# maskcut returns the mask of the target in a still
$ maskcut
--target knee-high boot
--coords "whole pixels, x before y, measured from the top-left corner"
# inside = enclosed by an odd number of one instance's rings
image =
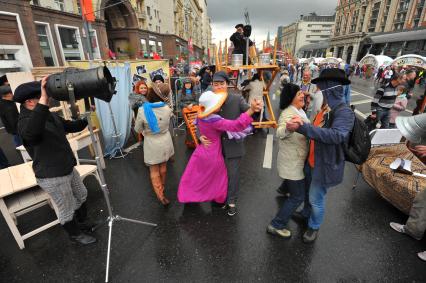
[[[155,176],[151,176],[151,180],[154,191],[155,192],[158,199],[164,206],[166,206],[170,203],[168,199],[164,196],[164,186],[160,175],[153,175]]]

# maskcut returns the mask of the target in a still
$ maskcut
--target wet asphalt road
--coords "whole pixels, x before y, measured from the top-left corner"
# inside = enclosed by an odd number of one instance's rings
[[[177,185],[191,152],[184,147],[184,136],[174,137],[176,154],[174,163],[169,163],[166,192],[173,203],[169,209],[162,209],[150,187],[148,170],[143,163],[143,152],[139,147],[124,159],[107,161],[106,175],[116,213],[123,216],[158,223],[157,228],[118,222],[114,224],[110,276],[110,282],[328,282],[426,282],[426,263],[419,260],[415,253],[426,249],[426,240],[418,241],[392,231],[387,224],[391,221],[403,222],[407,217],[390,205],[361,179],[355,192],[351,187],[356,173],[353,165],[347,164],[343,183],[330,191],[327,201],[325,221],[321,228],[318,240],[312,245],[302,244],[301,237],[305,228],[292,221],[288,224],[294,235],[291,239],[285,240],[266,234],[265,228],[277,211],[283,200],[275,191],[281,182],[276,172],[277,144],[274,140],[272,169],[262,169],[265,145],[265,134],[260,133],[246,139],[247,153],[242,164],[241,188],[237,215],[229,218],[221,209],[212,209],[210,204],[184,206],[176,202]],[[0,282],[102,282],[104,278],[105,261],[107,242],[107,228],[103,227],[94,233],[99,243],[89,247],[80,247],[70,243],[61,227],[57,226],[27,240],[25,250],[19,250],[4,220],[0,216]],[[89,191],[89,213],[92,220],[105,219],[105,202],[99,187],[93,178],[89,177],[85,181]],[[20,218],[20,229],[25,232],[29,227],[46,222],[53,217],[52,211],[45,207]],[[18,162],[10,142],[1,134],[2,145],[12,162]]]

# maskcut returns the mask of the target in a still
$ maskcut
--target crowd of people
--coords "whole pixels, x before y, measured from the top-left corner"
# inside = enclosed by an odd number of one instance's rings
[[[238,91],[229,91],[230,79],[224,71],[215,72],[208,65],[201,77],[197,71],[183,80],[175,102],[170,87],[161,76],[154,77],[151,84],[141,80],[135,84],[133,92],[128,96],[133,115],[133,128],[138,134],[138,140],[143,143],[144,163],[149,169],[152,188],[160,204],[167,208],[171,204],[167,183],[167,163],[174,158],[175,149],[170,129],[171,119],[176,115],[175,110],[191,109],[197,104],[199,110],[195,123],[198,129],[196,137],[198,146],[194,143],[193,136],[187,134],[185,144],[189,147],[195,148],[180,180],[177,195],[177,201],[183,204],[211,202],[213,206],[223,208],[229,216],[237,215],[241,162],[245,154],[244,140],[253,130],[251,123],[265,118],[263,97],[264,80],[255,72],[251,79],[242,84],[241,90],[248,93],[246,98]],[[282,182],[277,191],[287,198],[265,229],[268,233],[284,238],[290,238],[292,234],[287,222],[292,218],[304,225],[303,243],[311,243],[316,240],[325,216],[327,193],[343,181],[346,160],[344,147],[350,137],[356,118],[350,103],[350,73],[341,68],[325,67],[320,70],[306,66],[294,66],[290,64],[282,71],[279,106],[281,110],[276,133],[278,140],[277,170]],[[18,85],[13,95],[6,79],[0,87],[1,101],[1,117],[8,133],[13,134],[16,147],[23,144],[33,160],[33,169],[39,186],[48,193],[57,206],[58,219],[72,240],[84,245],[96,242],[96,238],[87,232],[92,225],[85,222],[87,211],[86,203],[87,191],[75,168],[76,160],[66,137],[67,133],[83,131],[88,122],[84,119],[68,121],[49,111],[49,97],[46,91],[47,76],[40,82],[31,82]],[[389,79],[382,82],[383,86],[378,89],[372,103],[372,118],[384,128],[395,127],[395,117],[406,108],[417,75],[414,70],[408,69],[403,72],[393,71]],[[391,223],[393,230],[420,238],[425,229],[424,197],[416,200],[415,211],[406,225]],[[20,113],[16,110],[15,102],[21,103]],[[425,252],[418,256],[426,260]]]

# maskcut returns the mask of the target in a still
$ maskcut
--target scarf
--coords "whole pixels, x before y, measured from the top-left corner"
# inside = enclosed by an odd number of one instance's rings
[[[226,131],[228,138],[229,139],[233,139],[238,140],[243,139],[252,132],[253,128],[250,124],[247,128],[242,131],[238,132],[234,132]],[[214,114],[212,114],[207,117],[200,120],[204,121],[202,122],[212,123],[220,120],[223,119],[220,115]],[[194,123],[196,126],[198,123],[197,119]]]
[[[148,102],[144,103],[142,107],[143,107],[146,119],[147,119],[148,125],[151,130],[154,134],[158,134],[160,131],[160,127],[159,129],[157,118],[154,113],[153,110],[153,108],[159,108],[164,106],[167,105],[163,102],[151,103]]]

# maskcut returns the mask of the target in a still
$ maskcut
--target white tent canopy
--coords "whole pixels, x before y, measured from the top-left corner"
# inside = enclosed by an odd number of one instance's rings
[[[301,58],[297,60],[300,62],[298,63],[304,64],[302,63],[307,63],[308,61],[308,59],[306,58]]]
[[[320,64],[320,62],[325,58],[319,57],[311,57],[308,62],[310,63],[308,64]]]
[[[341,62],[338,58],[332,57],[328,57],[323,59],[322,59],[320,63],[321,64],[333,64],[337,65]]]
[[[391,65],[391,64],[393,60],[392,58],[384,55],[379,55],[367,54],[366,56],[361,59],[359,64],[362,66],[363,65],[371,65],[375,67],[376,68],[378,68],[382,66],[386,66]]]
[[[408,55],[404,55],[397,58],[392,62],[392,65],[401,66],[412,66],[420,68],[426,69],[426,57],[423,57],[419,55],[414,54],[410,54]]]

